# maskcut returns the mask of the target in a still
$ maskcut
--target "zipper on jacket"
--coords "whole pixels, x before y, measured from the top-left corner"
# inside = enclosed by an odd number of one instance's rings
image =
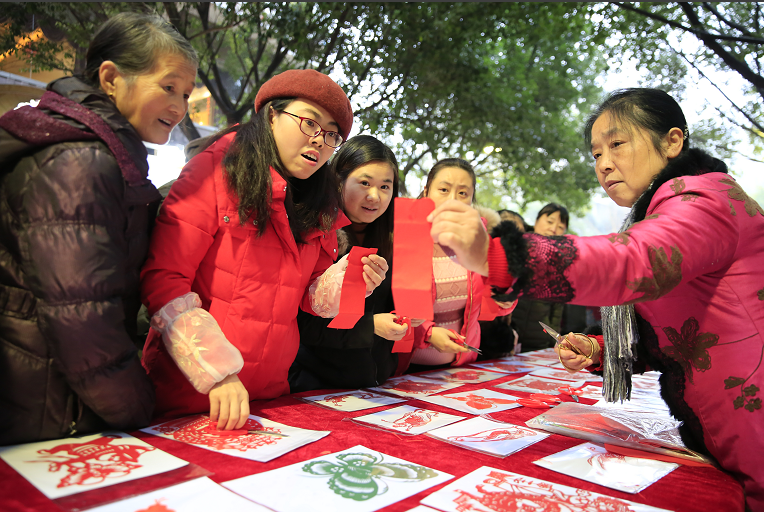
[[[471,312],[471,308],[474,294],[472,284],[472,273],[468,270],[468,302],[464,327],[465,333],[465,343],[466,341],[466,337],[469,332],[469,320]],[[466,353],[457,353],[457,358],[455,359],[454,364],[459,364],[463,354]]]

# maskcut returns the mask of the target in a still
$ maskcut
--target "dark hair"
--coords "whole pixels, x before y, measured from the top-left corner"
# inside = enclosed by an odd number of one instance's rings
[[[587,121],[584,128],[584,136],[587,147],[591,146],[592,128],[597,119],[605,113],[609,113],[614,120],[624,124],[623,128],[628,130],[632,127],[642,128],[650,133],[653,146],[663,155],[662,142],[663,137],[674,127],[680,128],[684,134],[684,142],[681,153],[689,151],[689,131],[684,114],[677,102],[668,94],[662,90],[650,88],[628,88],[612,92],[590,116]]]
[[[148,73],[152,70],[162,56],[169,54],[181,55],[195,70],[198,66],[198,56],[191,44],[169,23],[157,15],[132,12],[125,12],[117,14],[101,25],[91,41],[86,56],[86,67],[82,77],[94,87],[99,87],[99,68],[104,61],[113,61],[120,73],[129,78]]]
[[[569,227],[569,214],[567,209],[563,206],[556,203],[549,203],[542,208],[537,215],[536,222],[540,219],[543,214],[548,216],[553,214],[556,212],[560,212],[560,220],[564,223],[566,227]]]
[[[271,167],[287,181],[285,207],[291,230],[297,243],[305,242],[303,238],[311,229],[329,230],[336,219],[339,205],[339,195],[335,176],[327,162],[306,179],[289,178],[280,159],[271,127],[269,114],[271,109],[281,113],[295,98],[283,98],[273,100],[264,105],[248,122],[225,129],[215,135],[208,145],[212,145],[227,133],[235,132],[236,136],[222,161],[229,190],[235,194],[238,200],[238,212],[241,224],[253,220],[259,228],[258,237],[264,233],[269,219],[272,188]]]
[[[379,248],[378,254],[384,258],[390,263],[392,256],[394,209],[394,200],[399,194],[399,180],[397,159],[390,148],[374,137],[367,135],[358,135],[347,141],[334,156],[331,161],[331,167],[338,179],[341,191],[349,175],[361,166],[374,162],[379,162],[389,164],[393,171],[392,199],[386,211],[371,223],[367,225],[361,246],[371,248]],[[359,245],[357,238],[351,229],[346,229],[351,247]]]
[[[532,231],[533,227],[529,226],[525,221],[522,215],[514,211],[506,209],[503,209],[496,212],[501,216],[502,213],[507,213],[519,220],[523,227],[523,231],[528,232]]]
[[[438,172],[444,168],[458,168],[467,172],[470,176],[472,180],[473,190],[472,204],[477,204],[476,193],[476,174],[471,164],[466,160],[459,158],[447,158],[439,161],[433,166],[427,176],[426,184],[418,198],[422,198],[426,196],[432,183]]]

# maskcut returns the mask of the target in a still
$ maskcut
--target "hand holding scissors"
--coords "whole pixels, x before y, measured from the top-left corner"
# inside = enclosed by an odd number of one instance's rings
[[[594,342],[592,337],[585,335],[576,333],[563,337],[552,328],[540,322],[543,330],[558,342],[555,347],[560,362],[569,372],[574,373],[595,362],[595,352],[598,361],[599,349],[599,345]],[[584,340],[588,342],[590,351],[588,355],[579,347],[569,339],[570,335],[584,337]],[[566,354],[566,362],[563,363],[561,351],[564,349],[571,352],[576,356],[568,357]],[[575,369],[565,363],[575,366]]]

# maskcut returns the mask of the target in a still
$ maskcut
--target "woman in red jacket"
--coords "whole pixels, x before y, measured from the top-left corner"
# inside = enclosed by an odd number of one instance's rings
[[[261,87],[256,98],[253,120],[221,132],[213,143],[186,165],[161,208],[142,275],[142,298],[153,318],[142,361],[156,387],[158,416],[175,416],[208,411],[221,430],[243,426],[249,414],[249,400],[276,397],[289,392],[286,373],[298,350],[299,336],[296,320],[298,309],[325,317],[336,316],[339,303],[339,286],[347,264],[344,259],[332,265],[337,256],[336,230],[349,222],[339,210],[336,181],[326,162],[351,131],[353,112],[344,91],[327,76],[313,70],[291,70],[275,76]],[[383,281],[388,266],[384,259],[375,255],[363,259],[367,292]]]

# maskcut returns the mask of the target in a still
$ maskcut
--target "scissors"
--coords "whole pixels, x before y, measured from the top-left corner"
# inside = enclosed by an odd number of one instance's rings
[[[558,333],[554,329],[540,321],[539,323],[544,331],[546,333],[556,340],[556,341],[562,348],[568,349],[577,354],[586,357],[586,355],[577,347],[568,341],[567,336],[563,337]]]
[[[478,354],[482,355],[482,351],[478,348],[476,348],[467,344],[466,341],[462,341],[461,343],[463,347]],[[458,336],[463,338],[463,336],[459,334],[454,330],[452,329],[447,330]]]
[[[562,393],[571,396],[576,402],[580,402],[578,397],[584,390],[580,388],[573,388],[567,384],[566,386],[562,386],[557,389]]]

